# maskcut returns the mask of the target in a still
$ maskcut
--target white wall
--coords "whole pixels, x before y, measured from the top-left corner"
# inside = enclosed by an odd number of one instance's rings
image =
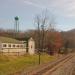
[[[28,42],[28,51],[30,55],[31,53],[31,55],[35,53],[35,41],[31,38]]]
[[[6,54],[10,53],[13,54],[18,53],[25,54],[26,52],[26,48],[25,44],[20,44],[8,43],[2,43],[1,45],[0,43],[1,46],[0,51],[4,53],[8,53]],[[17,45],[21,46],[22,45],[24,47],[17,47]],[[2,46],[6,44],[6,45],[8,46],[5,47]],[[10,48],[9,46],[10,44],[11,46]],[[12,46],[15,45],[15,47]]]
[[[20,44],[8,43],[2,43],[2,47],[3,49],[6,48],[4,49],[9,48],[23,48],[22,47],[17,47],[17,45],[21,46],[22,45],[23,47],[24,48],[26,48],[26,45],[25,44]],[[8,45],[5,47],[3,47],[4,44]],[[11,45],[11,47],[8,46]],[[12,46],[15,45],[15,47]]]
[[[26,49],[2,49],[2,55],[17,55],[17,56],[21,55],[25,55],[26,53]]]
[[[26,54],[26,49],[25,49],[19,48],[21,49],[15,48],[17,49],[13,48],[12,49],[10,48],[11,49],[8,48],[6,49],[2,49],[2,52],[25,52]]]
[[[1,44],[0,51],[1,51],[5,53],[6,51],[6,53],[10,53],[21,52],[26,53],[26,44],[20,44],[8,43],[1,43],[0,46]],[[31,37],[28,41],[28,53],[32,55],[33,54],[35,53],[35,42]],[[17,45],[23,45],[23,47],[17,47]],[[3,47],[4,44],[8,45],[5,47]],[[11,47],[8,46],[11,45]],[[15,47],[12,46],[15,45]]]

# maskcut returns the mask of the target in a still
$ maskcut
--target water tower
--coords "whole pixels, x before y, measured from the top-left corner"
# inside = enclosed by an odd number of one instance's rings
[[[19,19],[17,15],[14,19],[15,19],[15,32],[18,33],[19,31]]]
[[[19,33],[19,19],[17,15],[15,18],[14,16],[15,23],[14,28],[15,32],[14,37],[17,38]]]

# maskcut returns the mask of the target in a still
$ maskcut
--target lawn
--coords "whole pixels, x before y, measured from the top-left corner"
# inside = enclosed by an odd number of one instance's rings
[[[25,55],[27,56],[19,56],[17,57],[13,56],[15,57],[9,56],[0,56],[0,75],[8,75],[22,70],[23,69],[27,70],[30,68],[28,67],[33,67],[34,65],[34,67],[38,65],[38,55],[31,55],[33,56],[29,55]],[[53,56],[51,56],[47,54],[42,54],[41,57],[41,64],[46,63],[50,61],[52,61],[56,58]]]

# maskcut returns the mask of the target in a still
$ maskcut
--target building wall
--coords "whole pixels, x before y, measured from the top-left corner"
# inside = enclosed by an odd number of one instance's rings
[[[2,43],[1,45],[3,49],[6,48],[4,49],[9,48],[26,48],[26,45],[24,44],[20,44],[8,43]]]
[[[8,54],[10,54],[8,53],[13,54],[17,53],[26,54],[28,48],[28,52],[28,53],[32,55],[33,54],[35,53],[35,41],[31,38],[28,40],[28,47],[26,45],[27,43],[21,44],[8,43],[0,43],[0,51],[4,53]]]
[[[1,51],[3,55],[25,55],[26,53],[26,49],[2,49],[2,51]]]
[[[2,54],[7,54],[14,55],[15,53],[15,55],[19,54],[23,55],[26,54],[26,45],[24,44],[20,44],[8,43],[1,43],[0,46],[0,52],[4,53]]]
[[[28,53],[31,54],[31,55],[35,53],[35,42],[31,37],[30,40],[28,42]]]
[[[15,48],[17,49],[11,48],[6,48],[8,49],[3,49],[0,51],[5,52],[25,52],[26,54],[26,49],[22,48],[19,49]]]

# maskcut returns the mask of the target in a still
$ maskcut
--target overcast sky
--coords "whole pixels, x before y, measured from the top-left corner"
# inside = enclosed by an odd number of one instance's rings
[[[20,31],[21,30],[33,29],[35,28],[34,23],[33,21],[36,14],[40,13],[45,10],[47,9],[50,13],[51,14],[55,17],[56,27],[61,30],[67,30],[74,29],[75,27],[75,0],[0,0],[0,28],[9,29],[13,29],[14,27],[14,18],[15,16],[19,16]]]

